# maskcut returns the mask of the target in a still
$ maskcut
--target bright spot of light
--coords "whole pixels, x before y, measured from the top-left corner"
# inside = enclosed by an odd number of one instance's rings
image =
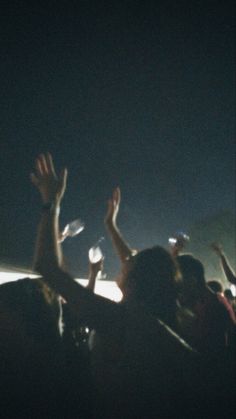
[[[25,278],[27,277],[36,278],[38,275],[31,274],[19,272],[8,272],[0,271],[0,284],[7,283],[5,282],[10,282]]]
[[[122,299],[122,294],[120,290],[114,281],[101,280],[97,280],[95,288],[95,293],[111,300],[118,302]],[[30,274],[26,272],[12,272],[0,271],[0,284],[2,284],[8,282],[14,281],[28,277],[33,278],[35,278],[39,276],[35,274]],[[88,281],[89,280],[83,279],[76,279],[81,285],[86,286]]]
[[[122,294],[116,283],[113,281],[101,280],[97,280],[96,282],[95,289],[95,293],[102,296],[112,300],[118,302],[122,299]],[[88,280],[81,279],[77,279],[77,280],[81,285],[86,286],[88,281]]]
[[[169,244],[171,245],[175,245],[177,243],[177,239],[176,238],[172,238],[172,237],[168,239]]]
[[[230,288],[231,291],[233,296],[236,297],[236,286],[235,285],[231,285]]]

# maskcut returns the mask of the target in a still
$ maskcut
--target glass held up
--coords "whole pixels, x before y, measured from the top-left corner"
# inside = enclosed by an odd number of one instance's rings
[[[85,223],[80,219],[79,218],[72,221],[66,225],[60,234],[59,242],[63,242],[67,237],[74,237],[79,234],[83,231],[85,227]]]

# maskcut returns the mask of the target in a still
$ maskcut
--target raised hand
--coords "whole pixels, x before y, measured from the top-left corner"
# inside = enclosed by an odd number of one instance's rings
[[[183,250],[185,246],[186,242],[185,241],[182,237],[177,237],[176,240],[176,242],[173,247],[174,247],[174,249],[177,254]]]
[[[188,242],[189,242],[190,238],[185,233],[181,233],[181,232],[179,233],[173,237],[169,238],[170,250],[171,253],[174,258],[175,258],[180,254],[178,253],[182,252]]]
[[[223,252],[222,246],[218,243],[214,242],[211,244],[211,246],[212,250],[216,252],[215,253],[219,256],[221,256]]]
[[[36,160],[35,169],[35,173],[31,173],[30,177],[32,182],[36,187],[39,191],[41,195],[43,203],[45,204],[53,202],[59,204],[64,194],[66,188],[67,176],[67,169],[63,169],[63,171],[58,175],[56,174],[52,157],[50,153],[39,155]]]
[[[224,252],[223,248],[219,243],[213,242],[211,245],[212,250],[215,251],[215,252],[220,259],[220,261],[221,267],[228,281],[234,285],[236,285],[236,275],[229,262]]]
[[[121,200],[121,195],[120,188],[118,187],[114,189],[113,193],[112,198],[108,200],[108,207],[104,222],[105,222],[106,225],[116,225],[117,218],[119,210],[119,208]]]
[[[122,264],[126,264],[129,257],[133,255],[135,251],[131,249],[124,239],[117,225],[117,218],[119,210],[121,199],[121,194],[120,189],[118,186],[113,192],[112,198],[108,202],[108,207],[104,222],[112,241],[114,248],[118,255]]]

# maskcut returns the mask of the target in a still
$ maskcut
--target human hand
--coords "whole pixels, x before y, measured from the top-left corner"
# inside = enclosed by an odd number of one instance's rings
[[[179,234],[178,234],[173,237],[169,238],[169,242],[171,253],[173,257],[177,257],[181,251],[185,248],[186,245],[189,240],[189,237],[186,235],[182,233],[181,233]]]
[[[63,231],[59,231],[58,234],[58,243],[62,243],[67,237],[67,234],[63,233]]]
[[[107,226],[112,225],[116,225],[117,215],[118,217],[119,208],[121,200],[121,192],[119,187],[118,187],[114,189],[112,196],[112,198],[108,200],[108,207],[104,222]]]
[[[222,247],[219,243],[213,242],[211,245],[212,250],[216,252],[215,253],[219,256],[221,256],[223,252],[223,248]]]
[[[177,251],[179,252],[183,250],[185,246],[186,242],[184,238],[181,236],[180,236],[176,238],[176,242],[174,246]]]
[[[40,154],[36,160],[35,169],[35,173],[31,173],[30,177],[33,184],[38,189],[40,193],[42,198],[43,204],[54,202],[59,204],[64,194],[66,188],[67,176],[67,169],[64,168],[62,172],[58,176],[55,171],[54,165],[51,154]]]

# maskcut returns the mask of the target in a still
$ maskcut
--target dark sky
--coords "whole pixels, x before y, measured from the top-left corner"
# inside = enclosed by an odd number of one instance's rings
[[[130,244],[139,248],[157,243],[166,244],[168,235],[179,229],[188,230],[197,219],[224,209],[235,211],[235,97],[234,2],[213,0],[180,2],[168,1],[85,1],[49,1],[50,6],[40,4],[24,6],[24,2],[2,2],[0,33],[1,57],[1,94],[0,155],[1,167],[0,228],[2,247],[0,256],[21,264],[31,264],[36,227],[40,212],[40,198],[29,181],[29,174],[33,169],[35,157],[41,152],[50,151],[53,155],[58,168],[66,165],[69,171],[68,186],[61,213],[62,225],[78,216],[86,222],[86,229],[77,238],[66,241],[64,247],[71,269],[79,275],[85,275],[87,249],[104,233],[103,220],[107,200],[116,184],[121,186],[123,199],[120,217],[120,224]],[[108,238],[105,243],[107,270],[114,271],[114,256],[109,249]]]

